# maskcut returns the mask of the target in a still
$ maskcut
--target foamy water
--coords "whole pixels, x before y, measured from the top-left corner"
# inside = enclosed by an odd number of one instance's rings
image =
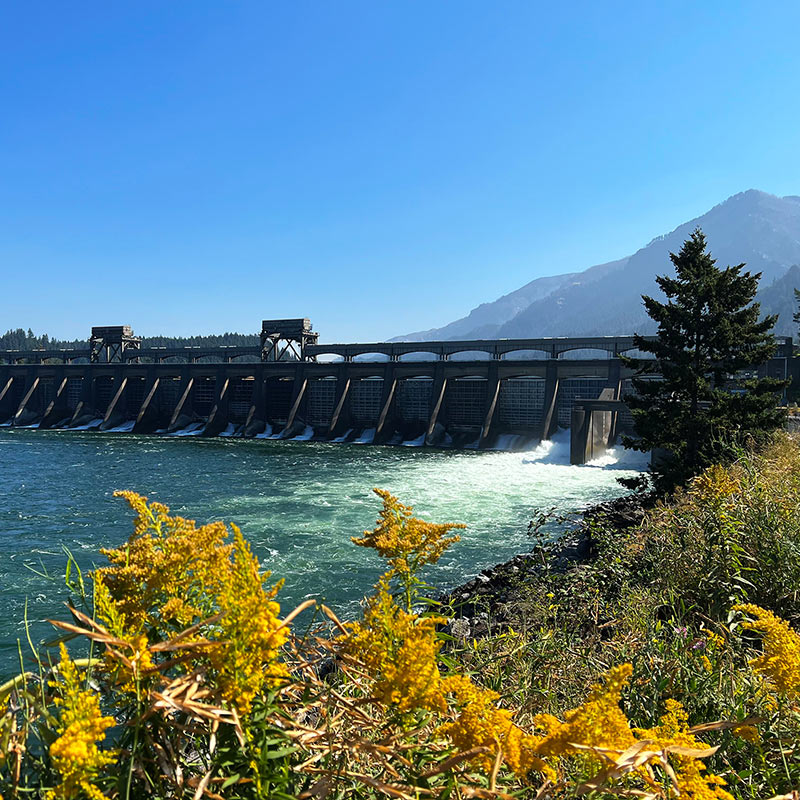
[[[370,589],[382,568],[374,552],[353,546],[349,538],[373,526],[380,505],[370,488],[383,487],[415,506],[415,513],[429,520],[467,523],[461,539],[425,577],[440,588],[453,587],[486,568],[531,548],[526,525],[539,509],[575,510],[624,492],[615,479],[644,469],[646,458],[614,449],[589,466],[570,466],[568,432],[527,452],[445,451],[416,446],[386,447],[262,439],[204,438],[187,429],[183,436],[140,437],[128,433],[18,430],[4,428],[0,433],[0,587],[5,612],[0,622],[0,676],[13,669],[27,599],[34,638],[49,638],[54,632],[42,619],[64,614],[64,547],[74,552],[84,570],[102,562],[98,548],[122,543],[131,531],[131,516],[124,503],[111,497],[113,489],[128,488],[169,504],[175,512],[202,522],[221,518],[239,524],[262,562],[287,582],[280,595],[285,608],[311,596],[323,598],[346,616],[357,612],[359,598]]]

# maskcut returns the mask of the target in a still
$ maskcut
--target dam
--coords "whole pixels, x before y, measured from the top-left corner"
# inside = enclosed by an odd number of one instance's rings
[[[609,446],[631,423],[622,398],[630,389],[631,370],[618,358],[622,354],[636,355],[633,336],[321,344],[308,319],[263,320],[259,343],[245,346],[146,348],[129,326],[94,327],[86,347],[67,350],[0,350],[0,424],[9,427],[92,429],[208,436],[224,435],[266,438],[490,449],[523,447],[551,437],[558,428],[572,428],[572,463],[583,463]],[[783,378],[793,375],[792,339],[781,337],[774,358],[754,368],[754,373]]]

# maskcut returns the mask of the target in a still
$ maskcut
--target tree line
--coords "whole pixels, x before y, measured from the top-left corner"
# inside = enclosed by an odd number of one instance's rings
[[[142,347],[195,347],[259,345],[259,334],[246,334],[231,332],[221,334],[181,337],[160,336],[142,337]],[[0,350],[67,349],[89,349],[88,339],[64,340],[50,337],[47,333],[38,336],[30,329],[17,328],[0,335]]]

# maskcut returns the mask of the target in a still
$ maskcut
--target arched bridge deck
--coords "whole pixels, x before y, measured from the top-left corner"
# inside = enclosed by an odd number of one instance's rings
[[[570,425],[572,409],[601,395],[609,401],[619,401],[632,374],[619,357],[635,347],[633,336],[326,344],[318,344],[307,320],[265,321],[260,346],[144,348],[128,327],[94,328],[89,349],[0,351],[0,424],[15,426],[120,428],[140,433],[177,431],[191,424],[206,436],[226,432],[247,436],[302,437],[330,441],[365,439],[379,443],[419,441],[430,445],[493,447],[506,436],[532,441],[551,436],[558,426]],[[779,338],[777,355],[757,371],[782,378],[794,370],[791,338]],[[383,360],[364,359],[374,353]],[[323,355],[339,359],[325,362]],[[586,351],[599,357],[585,358]]]
[[[349,362],[359,355],[376,354],[384,355],[394,362],[406,355],[431,354],[438,360],[448,360],[453,354],[477,352],[485,353],[498,360],[511,353],[530,351],[540,352],[551,358],[557,358],[568,352],[582,350],[604,351],[611,356],[617,356],[635,348],[633,336],[610,336],[606,337],[550,337],[517,339],[471,340],[327,344],[319,344],[307,347],[306,351],[309,356],[336,355]]]

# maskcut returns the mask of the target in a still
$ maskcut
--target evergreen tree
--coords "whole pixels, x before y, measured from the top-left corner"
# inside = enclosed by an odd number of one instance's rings
[[[798,308],[793,315],[793,322],[800,324],[800,290],[795,288],[794,291],[795,302]]]
[[[744,264],[719,269],[706,249],[706,238],[698,227],[684,243],[678,254],[670,253],[676,276],[658,276],[656,281],[666,298],[666,303],[643,295],[646,312],[659,326],[654,342],[637,335],[635,341],[638,350],[654,354],[654,361],[623,359],[638,370],[632,384],[636,393],[625,398],[632,412],[637,439],[624,438],[625,447],[656,451],[652,474],[657,490],[668,492],[712,463],[726,460],[746,438],[759,438],[783,424],[783,414],[778,407],[779,394],[787,382],[774,379],[753,379],[736,386],[732,379],[741,370],[766,362],[775,352],[776,344],[772,331],[778,316],[761,318],[759,303],[753,303],[761,273],[743,272]]]

